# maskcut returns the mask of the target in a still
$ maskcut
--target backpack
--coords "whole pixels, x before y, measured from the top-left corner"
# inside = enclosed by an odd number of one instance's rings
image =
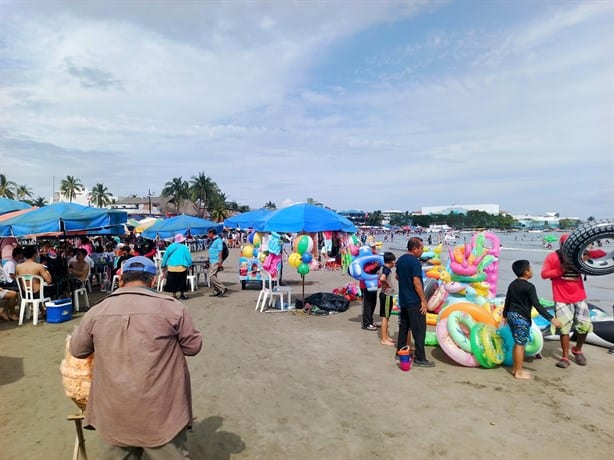
[[[223,247],[221,253],[222,261],[224,261],[228,258],[229,254],[229,250],[227,245],[225,241],[223,239],[222,241]]]

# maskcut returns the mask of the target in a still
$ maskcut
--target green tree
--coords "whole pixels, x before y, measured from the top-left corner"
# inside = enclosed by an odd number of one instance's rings
[[[219,195],[219,187],[212,178],[206,176],[204,172],[199,172],[197,176],[192,176],[189,188],[189,193],[191,198],[197,206],[199,211],[199,216],[202,217],[207,209],[209,209],[211,202],[217,193]]]
[[[92,189],[90,193],[89,199],[96,205],[94,206],[101,208],[109,204],[111,200],[109,191],[105,185],[101,183],[97,183]]]
[[[218,222],[222,222],[227,216],[228,214],[227,210],[222,207],[221,208],[217,208],[213,209],[210,213],[210,218],[214,221]]]
[[[30,201],[30,204],[33,206],[40,207],[38,208],[43,207],[47,205],[47,203],[46,199],[40,196],[39,196],[34,200]]]
[[[15,192],[16,197],[18,200],[25,201],[29,198],[33,196],[31,189],[26,185],[17,185]]]
[[[169,201],[174,204],[177,213],[179,213],[182,205],[183,201],[190,197],[189,188],[188,182],[183,180],[181,176],[177,178],[174,178],[170,181],[166,182],[161,194],[164,197],[168,197],[171,199]]]
[[[10,199],[15,199],[17,184],[13,181],[9,181],[4,174],[0,174],[0,196]]]
[[[380,226],[383,219],[383,216],[381,210],[376,210],[369,214],[367,219],[366,224],[372,226]]]
[[[274,202],[270,201],[269,201],[264,205],[264,209],[276,210],[276,204]]]
[[[60,191],[62,196],[66,197],[71,203],[75,197],[77,193],[83,191],[84,187],[78,178],[69,175],[64,179],[62,179],[60,186]]]

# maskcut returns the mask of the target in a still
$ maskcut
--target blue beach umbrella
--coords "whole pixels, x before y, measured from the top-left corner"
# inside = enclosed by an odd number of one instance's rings
[[[178,234],[195,236],[199,235],[203,235],[207,233],[209,229],[214,228],[219,234],[223,229],[223,224],[184,214],[157,222],[141,233],[144,238],[153,239],[157,237],[164,239],[171,238]]]
[[[224,227],[229,228],[236,229],[234,228],[247,229],[256,226],[256,225],[264,222],[268,217],[272,215],[275,211],[267,209],[257,209],[233,216],[229,218],[224,221]]]
[[[89,207],[73,203],[55,203],[7,220],[0,224],[0,236],[11,236],[42,235],[54,233],[73,233],[80,232],[90,234],[124,234],[124,224],[127,220],[127,213],[123,211]]]
[[[351,233],[356,232],[356,228],[353,223],[346,218],[328,209],[321,207],[303,203],[299,203],[279,210],[270,215],[264,222],[257,223],[254,227],[256,231],[273,232],[288,232],[286,233],[301,232],[340,231]]]

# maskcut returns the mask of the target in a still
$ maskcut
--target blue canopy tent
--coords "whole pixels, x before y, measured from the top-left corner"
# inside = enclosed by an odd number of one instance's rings
[[[164,239],[171,238],[178,234],[195,236],[206,234],[210,228],[214,228],[220,234],[223,229],[223,224],[184,214],[157,222],[145,230],[142,234],[143,238],[154,239],[157,237]]]
[[[233,216],[224,221],[224,225],[226,228],[237,229],[246,229],[254,227],[258,224],[263,223],[268,217],[272,215],[275,211],[267,209],[257,209]]]
[[[77,233],[92,234],[123,234],[125,230],[124,225],[127,220],[127,213],[123,211],[109,210],[110,209],[88,207],[73,203],[55,203],[13,218],[0,223],[0,236],[16,236]]]
[[[20,210],[30,208],[31,206],[24,202],[3,197],[0,197],[0,215],[8,212]]]
[[[325,231],[339,231],[351,233],[356,232],[356,228],[353,223],[346,218],[328,209],[304,203],[300,203],[279,210],[270,215],[267,219],[254,225],[255,231],[292,233],[295,232],[305,232],[309,233]]]

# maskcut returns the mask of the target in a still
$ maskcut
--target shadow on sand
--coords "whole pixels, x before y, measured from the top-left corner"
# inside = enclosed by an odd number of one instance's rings
[[[212,416],[200,421],[194,423],[191,433],[188,434],[188,447],[193,459],[229,460],[232,454],[236,454],[245,450],[246,446],[241,437],[231,432],[218,430],[223,426],[223,418],[219,416]]]

